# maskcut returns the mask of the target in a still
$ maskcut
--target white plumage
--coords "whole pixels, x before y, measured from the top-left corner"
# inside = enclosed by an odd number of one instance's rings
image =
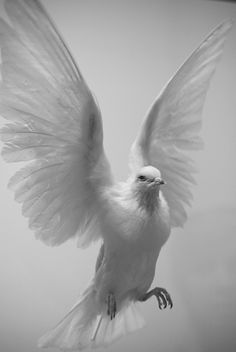
[[[97,263],[95,276],[77,303],[58,325],[41,338],[39,344],[43,347],[54,346],[64,350],[75,350],[106,345],[126,333],[142,327],[144,322],[138,311],[136,302],[145,300],[155,293],[160,306],[172,305],[171,299],[166,291],[158,288],[148,293],[155,273],[155,266],[161,248],[168,238],[172,226],[182,226],[187,219],[186,206],[192,203],[191,185],[194,181],[194,166],[186,152],[202,147],[199,135],[201,124],[201,113],[209,82],[222,51],[225,38],[231,26],[231,22],[227,21],[216,28],[175,74],[149,109],[139,133],[131,148],[130,159],[131,172],[126,183],[115,184],[103,146],[103,133],[101,113],[95,100],[66,45],[38,0],[6,0],[5,7],[11,24],[0,18],[1,73],[2,77],[0,89],[0,114],[10,122],[1,129],[1,138],[4,143],[2,154],[7,162],[30,161],[11,178],[9,185],[15,192],[15,199],[22,204],[23,215],[29,218],[29,225],[39,239],[50,245],[59,245],[71,238],[77,238],[78,244],[82,246],[100,238],[103,242]]]

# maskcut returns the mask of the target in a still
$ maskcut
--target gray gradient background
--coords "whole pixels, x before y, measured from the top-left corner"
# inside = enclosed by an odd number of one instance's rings
[[[157,265],[155,283],[168,288],[174,300],[174,310],[158,311],[156,300],[152,299],[140,307],[148,324],[144,329],[125,338],[106,349],[110,352],[127,351],[165,352],[236,351],[236,343],[236,178],[235,155],[236,147],[236,23],[225,47],[224,54],[211,85],[204,110],[203,136],[205,143],[204,151],[193,155],[199,170],[197,177],[198,185],[194,190],[195,199],[188,222],[183,230],[175,230],[162,252]],[[141,121],[148,107],[165,83],[211,29],[228,17],[236,18],[236,5],[211,1],[101,1],[45,0],[44,3],[62,33],[91,88],[97,96],[103,115],[106,150],[118,180],[127,177],[127,162],[129,148],[136,134]],[[76,248],[72,242],[57,248],[49,248],[35,240],[20,212],[20,206],[13,201],[13,195],[6,187],[8,179],[17,168],[6,164],[0,159],[1,180],[0,185],[0,232],[1,236],[0,255],[0,352],[37,352],[36,339],[62,317],[75,301],[79,293],[88,282],[93,273],[98,245],[84,251]]]

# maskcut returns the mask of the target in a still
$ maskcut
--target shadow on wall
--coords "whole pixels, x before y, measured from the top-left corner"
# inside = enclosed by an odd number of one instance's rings
[[[236,209],[228,208],[222,209],[214,209],[193,215],[191,219],[185,228],[185,234],[176,236],[173,242],[171,268],[171,272],[173,283],[181,296],[196,336],[197,343],[199,347],[199,351],[206,352],[219,352],[223,351],[232,352],[236,352]]]

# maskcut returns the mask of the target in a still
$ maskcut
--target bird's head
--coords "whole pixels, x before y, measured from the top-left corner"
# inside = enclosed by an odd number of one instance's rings
[[[166,182],[162,179],[160,171],[156,168],[152,166],[145,166],[140,169],[136,176],[136,183],[140,186],[138,187],[147,188],[159,188],[161,184],[162,186]]]
[[[134,187],[138,202],[140,207],[152,211],[155,209],[158,204],[158,200],[159,196],[160,186],[166,183],[162,178],[160,171],[156,168],[152,166],[145,166],[140,169],[136,175],[135,182],[135,187]]]

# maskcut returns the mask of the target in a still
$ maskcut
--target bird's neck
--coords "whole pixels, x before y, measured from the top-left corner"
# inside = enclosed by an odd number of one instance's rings
[[[139,208],[146,211],[150,215],[157,211],[159,206],[160,200],[159,195],[160,191],[159,187],[155,187],[157,188],[152,188],[144,190],[139,191],[137,195],[136,196],[138,202]]]

